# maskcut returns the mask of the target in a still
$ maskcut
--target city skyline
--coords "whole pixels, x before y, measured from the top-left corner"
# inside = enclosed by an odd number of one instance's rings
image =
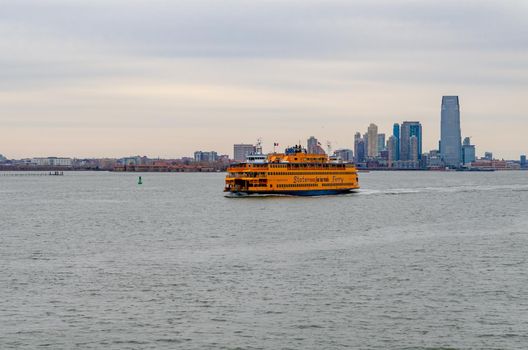
[[[1,81],[0,86],[0,153],[10,158],[49,156],[80,157],[117,157],[134,154],[146,154],[152,157],[172,158],[192,155],[197,149],[214,150],[221,154],[231,154],[233,143],[253,143],[261,137],[268,152],[275,142],[287,146],[314,135],[323,142],[330,140],[335,148],[353,148],[355,130],[364,130],[373,122],[389,139],[393,123],[403,121],[420,121],[423,128],[423,150],[437,149],[440,136],[440,96],[457,95],[462,101],[462,138],[471,137],[479,155],[491,150],[497,158],[514,159],[527,152],[526,133],[528,129],[528,40],[528,3],[521,1],[502,2],[458,1],[318,1],[246,2],[235,0],[220,4],[214,1],[140,1],[132,3],[119,0],[82,2],[22,0],[3,4],[0,22]]]
[[[187,146],[185,148],[192,149],[191,153],[179,153],[175,155],[162,156],[147,153],[143,151],[133,152],[126,152],[116,153],[112,151],[108,154],[90,155],[79,155],[68,153],[57,153],[35,152],[21,156],[12,156],[6,153],[0,155],[10,159],[48,158],[61,157],[85,159],[121,158],[135,155],[143,155],[151,158],[168,159],[193,158],[196,152],[206,152],[196,150],[201,149],[210,149],[215,153],[228,155],[235,159],[235,152],[233,152],[233,143],[236,147],[239,144],[255,147],[254,144],[258,141],[262,142],[264,153],[279,152],[283,148],[290,147],[297,144],[297,142],[264,142],[260,136],[256,140],[245,142],[235,143],[231,142],[227,147],[200,147],[204,144],[199,142],[195,145]],[[376,137],[377,142],[373,142],[375,149],[374,153],[379,154],[379,136],[383,136],[385,146],[392,135],[394,125],[399,123],[394,124],[389,128],[380,128],[374,121],[366,128],[367,132],[363,135],[368,137],[368,131],[369,127],[373,127],[377,130]],[[492,153],[496,159],[507,159],[514,160],[528,152],[522,151],[528,147],[522,148],[520,153],[509,158],[503,156],[498,152],[493,149],[485,149],[480,146],[475,155],[485,157],[487,153]],[[348,149],[353,149],[355,144],[354,134],[350,143],[344,145],[328,140],[318,139],[327,143],[333,151]],[[439,139],[436,143],[436,148],[434,142],[428,142],[434,146],[427,148],[422,146],[423,141],[420,136],[418,139],[418,148],[417,152],[419,156],[425,152],[433,150],[439,150]],[[403,121],[402,125],[408,123],[420,125],[420,133],[422,132],[421,121]],[[315,137],[312,135],[309,137],[298,137],[299,144],[304,144],[306,140]],[[401,132],[400,137],[397,142],[398,150],[398,159],[400,156]],[[474,138],[470,136],[466,136],[462,131],[462,138]],[[369,145],[365,145],[365,155],[367,155]],[[320,149],[326,153],[328,151],[320,146]],[[228,147],[228,151],[224,151],[222,151]],[[407,154],[406,158],[410,158]],[[462,154],[460,160],[462,162]],[[385,138],[386,134],[389,137]],[[460,150],[462,153],[462,146]]]
[[[365,157],[374,158],[378,156],[382,150],[387,150],[391,136],[395,137],[393,148],[396,153],[391,155],[389,159],[393,157],[398,160],[412,160],[411,140],[415,137],[416,149],[416,154],[415,158],[419,159],[427,151],[437,151],[449,166],[457,167],[464,164],[465,151],[463,151],[460,109],[459,96],[442,96],[440,119],[440,137],[437,148],[424,150],[423,146],[422,125],[420,121],[403,121],[401,125],[397,122],[392,125],[392,135],[388,132],[389,138],[375,123],[371,122],[367,128],[367,132],[361,138],[361,133],[355,132],[352,146],[331,147],[336,143],[326,140],[327,146],[330,152],[334,151],[356,149],[358,138],[365,141],[364,147]],[[307,149],[309,153],[326,153],[321,144],[313,135],[308,138]],[[442,149],[442,139],[446,134],[445,130],[451,130],[448,136],[452,138],[454,147],[458,147],[448,156]],[[207,158],[214,154],[213,158],[224,152],[208,151],[193,151],[194,155],[184,155],[173,157],[157,157],[171,159],[196,158],[198,153],[204,153]],[[234,144],[233,160],[242,161],[241,156],[237,156],[237,146],[243,146],[254,151],[255,146],[251,142],[244,144]],[[86,159],[93,158],[112,158],[111,156],[97,157],[80,157],[72,156],[68,158]],[[56,156],[34,155],[18,159],[25,159],[39,157],[48,157],[55,158]],[[492,150],[481,151],[482,158],[487,158],[487,154],[493,154]],[[471,137],[465,136],[464,141],[464,146],[470,146],[469,141]],[[475,146],[471,145],[472,158],[479,154],[475,152]],[[277,151],[278,142],[273,142],[273,152]],[[290,147],[293,143],[286,143],[281,147]],[[263,145],[262,138],[258,138],[257,143]],[[455,160],[448,158],[453,158],[453,154],[458,154]],[[229,151],[225,153],[226,157],[230,155]],[[269,154],[272,149],[264,151]],[[122,155],[113,158],[124,158]],[[368,134],[372,134],[372,141]],[[250,153],[243,151],[246,155]],[[303,143],[299,139],[299,144]],[[319,150],[314,150],[315,146]]]

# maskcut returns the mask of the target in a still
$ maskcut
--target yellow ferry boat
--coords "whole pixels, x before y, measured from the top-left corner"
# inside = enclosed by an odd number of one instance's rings
[[[271,194],[302,195],[307,196],[349,193],[360,188],[355,164],[349,164],[330,159],[327,155],[309,154],[300,145],[286,149],[285,153],[272,153],[268,155],[259,154],[247,156],[247,162],[234,164],[227,169],[228,173],[225,180],[225,191],[232,195]]]

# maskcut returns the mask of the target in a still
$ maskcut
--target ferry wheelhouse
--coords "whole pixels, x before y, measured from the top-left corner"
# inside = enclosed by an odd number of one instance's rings
[[[233,164],[228,168],[225,183],[225,192],[235,195],[268,194],[303,195],[307,196],[349,193],[359,189],[359,182],[356,168],[354,164],[344,163],[336,159],[330,158],[326,155],[316,154],[309,154],[300,145],[285,149],[285,153],[257,154],[248,156],[246,162]]]

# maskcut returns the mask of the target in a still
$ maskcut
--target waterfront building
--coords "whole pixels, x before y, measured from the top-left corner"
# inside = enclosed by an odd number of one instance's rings
[[[462,162],[461,139],[460,114],[459,96],[443,96],[442,100],[441,109],[441,146],[440,151],[443,159],[446,166],[453,168],[459,168]]]
[[[378,153],[380,153],[386,149],[386,140],[385,142],[386,137],[384,133],[380,133],[379,135],[378,133],[377,140],[378,140],[377,143]]]
[[[215,162],[218,160],[218,156],[217,152],[213,151],[207,152],[200,151],[196,151],[194,154],[194,161],[197,162]]]
[[[353,151],[349,149],[341,149],[334,151],[334,155],[339,158],[344,162],[345,162],[349,163],[354,162]]]
[[[388,167],[392,167],[394,162],[398,161],[398,141],[397,139],[394,135],[389,137],[387,144],[388,157],[387,161]]]
[[[223,155],[219,155],[217,160],[219,160],[217,161],[225,164],[229,164],[230,160],[229,155],[225,154]]]
[[[313,136],[311,136],[307,141],[307,152],[310,154],[326,154],[324,150],[321,146],[321,143]]]
[[[32,165],[39,166],[54,166],[67,167],[71,167],[73,162],[72,158],[49,157],[38,157],[36,158],[32,158],[31,163]]]
[[[366,152],[365,141],[361,138],[355,141],[354,153],[355,155],[355,161],[356,163],[360,163],[365,161]]]
[[[355,144],[360,140],[362,139],[361,134],[360,132],[356,132],[354,135],[354,144]]]
[[[495,170],[517,170],[521,169],[520,164],[512,161],[500,160],[493,160],[481,159],[477,160],[471,164],[471,168],[475,169],[490,170],[488,169]]]
[[[381,162],[382,165],[386,166],[388,161],[388,151],[389,150],[385,149],[381,151],[380,150],[378,158]]]
[[[410,152],[410,160],[414,162],[417,162],[419,159],[418,143],[418,139],[417,136],[413,135],[410,138],[409,144]]]
[[[521,168],[527,168],[527,164],[526,155],[521,155],[520,158],[520,162]]]
[[[463,142],[462,149],[462,161],[464,165],[469,165],[476,160],[476,155],[475,146],[471,145],[470,138],[466,137]]]
[[[138,156],[133,156],[121,158],[118,162],[119,163],[126,166],[131,165],[147,165],[150,161],[148,157],[144,156]]]
[[[117,160],[112,158],[103,158],[101,159],[96,159],[95,161],[97,169],[98,168],[104,170],[109,170],[114,168],[117,163]]]
[[[307,143],[307,152],[309,153],[313,153],[313,152],[318,145],[319,143],[317,139],[313,136],[312,136],[308,138]]]
[[[392,166],[393,168],[402,169],[415,169],[415,170],[420,168],[420,165],[418,161],[405,160],[401,160],[393,162]]]
[[[246,160],[246,156],[253,154],[256,152],[256,148],[254,145],[250,144],[234,144],[234,160],[238,162],[243,162]]]
[[[395,137],[396,141],[395,160],[400,160],[400,125],[399,123],[395,123],[393,126],[393,136]]]
[[[411,146],[411,137],[414,136],[416,137],[416,143],[418,159],[420,159],[422,152],[422,127],[420,122],[414,121],[404,121],[401,126],[400,149],[400,160],[407,161],[413,161]]]
[[[356,132],[354,136],[354,159],[357,164],[358,160],[358,153],[359,143],[361,140],[361,134],[358,132]]]
[[[427,158],[426,167],[430,169],[441,169],[445,167],[444,163],[443,163],[441,155],[439,151],[440,150],[431,150],[428,155]]]
[[[360,162],[361,161],[359,157],[359,143],[362,142],[361,134],[358,132],[356,132],[354,136],[354,159],[356,163]]]
[[[493,153],[491,152],[485,152],[484,157],[485,160],[492,161],[493,159]]]
[[[371,123],[368,128],[367,135],[368,135],[367,146],[367,156],[370,158],[376,158],[378,155],[378,128],[375,124]]]

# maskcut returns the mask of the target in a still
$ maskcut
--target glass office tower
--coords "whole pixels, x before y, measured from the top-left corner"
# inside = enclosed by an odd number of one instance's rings
[[[440,150],[441,156],[446,166],[453,168],[459,168],[462,162],[461,138],[460,117],[460,109],[458,96],[443,96],[441,108],[441,148]]]
[[[400,160],[400,125],[397,123],[396,122],[393,126],[393,135],[395,139],[396,144],[395,149],[395,153],[393,161],[394,160]]]
[[[400,160],[407,161],[412,159],[411,145],[410,140],[412,136],[416,136],[417,140],[417,145],[418,159],[421,159],[422,149],[422,127],[420,122],[414,121],[406,121],[401,125],[400,148]]]

